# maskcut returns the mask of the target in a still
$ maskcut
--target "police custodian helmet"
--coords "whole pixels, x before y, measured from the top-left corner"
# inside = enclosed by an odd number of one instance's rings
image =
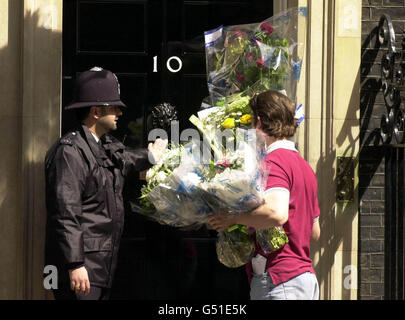
[[[73,101],[65,107],[65,110],[85,107],[98,106],[112,106],[127,107],[120,99],[120,86],[116,75],[110,71],[99,67],[95,67],[87,71],[81,73],[76,80],[73,97]]]

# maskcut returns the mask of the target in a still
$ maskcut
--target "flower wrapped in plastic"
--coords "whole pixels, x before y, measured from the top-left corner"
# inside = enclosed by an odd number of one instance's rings
[[[270,89],[282,91],[294,102],[301,69],[305,42],[305,35],[298,36],[298,22],[306,19],[305,8],[289,10],[266,20],[262,23],[225,27],[221,27],[205,34],[208,88],[210,95],[210,107],[198,113],[198,117],[193,116],[189,119],[203,134],[214,154],[214,162],[196,161],[195,156],[189,156],[199,149],[199,143],[193,142],[186,147],[173,148],[171,152],[181,154],[175,161],[168,155],[157,165],[153,167],[147,177],[147,184],[142,191],[142,197],[145,208],[149,208],[149,216],[162,223],[178,227],[197,227],[207,222],[207,213],[220,211],[226,214],[239,214],[253,210],[263,202],[264,175],[266,171],[263,165],[265,156],[263,145],[245,139],[252,123],[249,99],[255,93]],[[228,266],[235,267],[250,260],[250,255],[242,252],[238,259],[227,258],[225,252],[235,252],[235,243],[243,243],[242,247],[251,248],[251,238],[241,235],[241,228],[237,228],[230,233],[220,233],[217,243],[217,251],[219,260]],[[269,251],[279,250],[288,240],[282,228],[277,227],[264,231],[257,231],[258,238],[263,239],[258,243]],[[238,234],[239,241],[235,241],[230,235]]]
[[[213,30],[205,32],[206,60],[208,87],[212,106],[228,103],[228,99],[236,93],[246,92],[250,97],[256,92],[272,89],[282,91],[295,103],[297,84],[300,78],[306,38],[305,29],[297,26],[306,24],[306,7],[290,9],[258,23],[228,26],[221,26]]]
[[[163,224],[181,228],[185,227],[189,228],[193,227],[197,228],[204,223],[205,214],[208,208],[205,204],[192,193],[192,186],[199,183],[200,178],[193,172],[195,165],[195,160],[191,155],[196,147],[196,143],[192,142],[185,145],[181,145],[170,144],[158,162],[146,172],[146,183],[141,189],[141,196],[139,200],[139,204],[135,201],[130,201],[131,207],[133,212],[143,214],[151,219]],[[173,121],[177,121],[177,112],[176,107],[168,103],[161,103],[151,108],[147,121],[149,131],[156,130],[156,135],[159,136],[170,133]]]
[[[234,137],[230,136],[225,139],[227,143],[235,142],[238,128],[250,127],[252,121],[249,100],[254,94],[271,89],[280,91],[289,97],[295,105],[298,105],[296,96],[298,83],[300,79],[303,58],[305,50],[306,28],[298,28],[300,24],[305,27],[306,19],[306,7],[290,9],[259,23],[221,27],[205,33],[206,59],[208,86],[210,96],[209,101],[203,103],[205,109],[198,114],[198,118],[194,116],[190,119],[211,141],[211,145],[215,153],[226,159],[222,152],[223,146],[222,140],[215,139],[216,132],[229,129],[233,130]],[[267,253],[278,250],[288,243],[288,238],[281,226],[264,230],[256,230],[256,235],[259,244]],[[235,190],[229,187],[223,192],[214,188],[206,190],[215,195],[221,194],[221,199],[229,199],[226,204],[231,209],[235,209],[235,200],[228,190]],[[219,181],[227,181],[227,177],[236,184],[238,177],[234,172],[224,172],[225,177],[217,176]],[[305,117],[301,104],[296,109],[296,115],[299,124]]]
[[[228,143],[227,148],[222,148],[222,152],[216,155],[216,161],[204,167],[209,171],[206,173],[207,179],[201,181],[197,188],[203,191],[201,196],[214,212],[218,212],[235,215],[252,211],[263,203],[263,196],[262,196],[266,173],[263,169],[265,165],[265,144],[264,137],[258,136],[256,130],[247,130],[238,128],[236,131],[234,146]],[[216,145],[221,144],[217,139]]]
[[[141,213],[162,224],[182,228],[197,228],[206,223],[207,214],[211,212],[210,209],[201,198],[197,197],[194,191],[196,185],[200,183],[203,178],[196,174],[195,168],[196,164],[193,160],[190,150],[196,147],[192,142],[186,145],[173,146],[164,153],[159,162],[148,171],[146,177],[146,184],[142,187],[141,192],[140,203],[142,208]],[[135,210],[136,204],[132,203],[133,209]]]
[[[201,158],[199,141],[193,141],[183,146],[173,146],[165,152],[158,163],[149,170],[146,176],[147,183],[142,189],[141,203],[143,207],[143,213],[159,223],[181,228],[198,228],[207,223],[208,214],[215,212],[228,215],[233,215],[252,211],[263,203],[263,188],[268,175],[265,169],[265,141],[263,136],[257,134],[257,130],[236,128],[235,133],[231,131],[235,144],[230,148],[226,148],[217,140],[216,144],[221,152],[216,154],[215,161],[208,162]],[[220,234],[217,240],[217,249],[218,259],[228,267],[237,267],[250,260],[254,245],[252,237],[242,232],[247,227],[239,227]],[[237,248],[243,248],[239,253]],[[270,236],[269,241],[274,241]]]
[[[236,94],[229,98],[227,104],[223,103],[213,107],[207,108],[199,112],[198,113],[198,117],[194,115],[190,116],[190,121],[201,131],[210,143],[216,155],[220,155],[222,148],[221,143],[217,143],[218,139],[217,134],[225,131],[226,144],[230,145],[235,144],[236,130],[239,129],[247,129],[251,128],[252,124],[251,114],[252,112],[249,105],[250,97],[242,93]]]
[[[244,265],[253,257],[255,250],[255,245],[252,236],[248,232],[246,226],[240,225],[236,225],[229,228],[225,231],[219,233],[216,243],[216,251],[218,259],[222,264],[230,268],[236,268]]]
[[[253,129],[245,129],[251,127],[251,123],[240,123],[231,130],[222,126],[223,119],[235,113],[235,109],[250,111],[249,102],[250,98],[239,95],[237,107],[221,106],[207,109],[199,113],[198,117],[192,116],[189,120],[203,133],[215,154],[217,161],[210,166],[216,170],[210,179],[202,181],[198,188],[203,190],[201,195],[214,212],[229,215],[234,215],[252,211],[263,203],[263,195],[267,181],[268,173],[265,162],[265,137]],[[258,230],[257,235],[261,239],[259,243],[265,251],[270,252],[280,249],[284,244],[288,242],[288,238],[282,227],[275,227],[265,230]],[[227,245],[228,238],[221,236],[218,240],[222,248]],[[228,246],[233,246],[231,241]]]
[[[270,253],[276,251],[280,249],[289,242],[288,238],[285,232],[282,227],[275,227],[261,230],[256,230],[256,240],[265,253]]]

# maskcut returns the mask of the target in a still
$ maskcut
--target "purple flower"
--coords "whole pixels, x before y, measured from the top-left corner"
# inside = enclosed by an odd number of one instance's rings
[[[251,45],[253,46],[257,46],[258,44],[257,43],[257,39],[256,38],[252,38],[251,41]]]

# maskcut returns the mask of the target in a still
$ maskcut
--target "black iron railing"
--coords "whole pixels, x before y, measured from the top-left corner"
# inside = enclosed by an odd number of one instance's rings
[[[404,103],[405,85],[405,30],[403,34],[402,50],[398,51],[396,47],[395,31],[390,16],[384,15],[380,17],[378,40],[382,50],[386,50],[381,60],[381,86],[386,107],[386,114],[382,115],[380,131],[385,153],[385,258],[384,273],[385,299],[404,300],[404,236],[404,190],[404,168],[405,164],[404,159],[405,137],[404,133],[405,121],[405,107]]]
[[[405,91],[405,61],[404,57],[405,45],[405,36],[402,42],[402,50],[398,52],[395,46],[396,41],[395,37],[395,33],[391,19],[388,15],[382,15],[379,25],[379,41],[381,46],[385,46],[389,49],[383,56],[381,64],[381,82],[384,99],[387,109],[387,114],[384,114],[381,119],[381,136],[384,144],[392,143],[397,144],[403,144],[405,141],[404,129],[405,107],[402,102],[401,93]]]

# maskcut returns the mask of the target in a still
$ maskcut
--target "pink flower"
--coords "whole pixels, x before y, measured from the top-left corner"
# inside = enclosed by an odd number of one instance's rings
[[[263,68],[265,67],[264,60],[262,59],[258,59],[257,58],[256,63],[259,68]]]
[[[223,158],[223,159],[217,161],[216,166],[230,167],[228,166],[230,166],[228,162],[228,159],[227,158]]]
[[[254,54],[253,53],[249,53],[246,55],[246,59],[249,61],[250,61],[254,58]]]
[[[274,29],[270,24],[266,23],[262,23],[260,27],[261,27],[261,29],[264,33],[268,35],[272,33],[274,30]]]
[[[237,38],[242,38],[242,32],[239,30],[235,30],[235,34]]]
[[[245,78],[243,74],[238,74],[237,77],[238,82],[242,83],[243,82],[245,81]]]

